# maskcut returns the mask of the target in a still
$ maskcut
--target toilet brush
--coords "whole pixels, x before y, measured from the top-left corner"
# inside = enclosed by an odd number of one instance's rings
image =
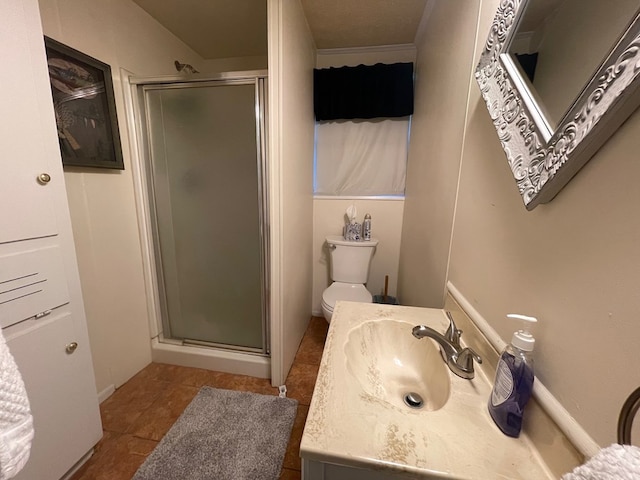
[[[373,295],[372,300],[373,303],[377,303],[394,305],[398,305],[397,299],[393,296],[388,295],[388,288],[389,276],[385,275],[383,294],[379,294]]]
[[[387,275],[385,275],[384,288],[383,303],[387,303],[388,288],[388,284],[389,276]]]

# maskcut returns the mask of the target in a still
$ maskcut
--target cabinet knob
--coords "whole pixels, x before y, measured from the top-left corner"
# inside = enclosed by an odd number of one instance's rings
[[[40,184],[44,185],[50,182],[51,178],[51,177],[49,174],[45,173],[40,173],[42,174],[38,175],[37,179]]]
[[[66,347],[66,353],[70,354],[74,353],[78,346],[78,343],[76,342],[70,342]]]

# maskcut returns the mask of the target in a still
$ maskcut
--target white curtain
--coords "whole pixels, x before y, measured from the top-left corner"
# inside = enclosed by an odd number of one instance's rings
[[[315,193],[319,195],[352,196],[404,195],[408,144],[409,117],[402,118],[363,120],[344,120],[319,122],[316,126],[316,150]]]

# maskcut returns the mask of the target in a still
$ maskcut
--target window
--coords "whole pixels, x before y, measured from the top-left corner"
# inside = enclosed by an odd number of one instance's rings
[[[316,123],[316,133],[314,193],[318,195],[347,196],[404,196],[410,122],[410,117],[363,120],[335,120]]]
[[[317,122],[314,164],[314,193],[318,195],[345,196],[404,196],[410,120],[413,109],[413,63],[402,63],[386,64],[378,63],[370,66],[364,65],[314,69],[314,110]]]

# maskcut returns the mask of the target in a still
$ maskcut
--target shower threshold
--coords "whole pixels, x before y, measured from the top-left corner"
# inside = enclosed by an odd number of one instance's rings
[[[262,378],[271,378],[271,360],[269,355],[249,350],[240,351],[235,346],[232,350],[228,345],[222,346],[205,342],[180,340],[165,338],[161,335],[151,340],[152,359],[154,362],[185,366],[242,375],[247,375]]]

